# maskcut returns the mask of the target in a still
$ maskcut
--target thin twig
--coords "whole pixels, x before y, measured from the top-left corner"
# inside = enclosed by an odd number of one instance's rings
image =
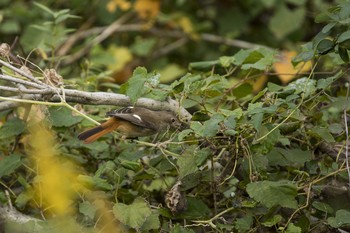
[[[277,129],[287,121],[301,106],[304,103],[305,93],[307,86],[309,80],[310,80],[313,73],[318,63],[318,61],[316,61],[307,79],[306,80],[301,97],[300,103],[290,112],[291,113],[277,125],[267,133],[256,140],[258,142],[264,139]]]
[[[31,75],[27,73],[22,70],[19,69],[4,61],[0,59],[0,64],[14,71],[22,76],[27,78],[33,82],[34,82],[40,85],[47,86],[47,85],[42,82]]]
[[[41,89],[45,86],[39,84],[24,80],[17,78],[11,76],[5,75],[0,74],[0,79],[7,81],[9,81],[15,83],[19,83],[24,85],[29,86],[40,89]]]
[[[169,53],[174,50],[186,44],[189,40],[189,38],[187,37],[183,37],[172,43],[164,47],[159,50],[154,52],[152,55],[152,57],[159,57],[164,56],[164,55]]]
[[[347,83],[347,88],[346,99],[344,109],[344,121],[345,125],[346,139],[345,153],[346,161],[346,165],[349,181],[349,187],[350,185],[350,176],[349,159],[348,155],[349,145],[349,134],[348,130],[347,115],[347,108],[349,95],[349,91],[350,87],[349,83]]]
[[[73,54],[68,58],[61,62],[64,64],[70,64],[74,62],[82,57],[89,52],[92,47],[98,44],[99,44],[107,38],[112,34],[117,31],[120,26],[130,19],[133,14],[132,13],[128,13],[119,18],[113,23],[107,27],[96,37],[93,40],[80,50]]]

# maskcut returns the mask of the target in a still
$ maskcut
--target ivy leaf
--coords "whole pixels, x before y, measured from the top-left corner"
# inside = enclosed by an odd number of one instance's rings
[[[210,153],[210,150],[208,150],[204,149],[200,150],[195,146],[191,146],[186,149],[186,150],[179,159],[178,158],[177,164],[179,167],[179,175],[180,179],[184,178],[184,177],[197,171],[198,170],[198,166],[202,165],[204,161],[206,161]]]
[[[282,216],[280,215],[274,215],[274,216],[267,219],[266,221],[262,222],[262,226],[263,225],[267,227],[272,227],[276,225],[283,220]]]
[[[238,218],[236,219],[234,223],[235,227],[235,229],[239,232],[245,232],[252,228],[251,227],[253,223],[253,217],[251,216],[244,216],[246,217]]]
[[[318,127],[320,126],[316,126],[314,127],[310,130],[310,134],[313,135],[314,135],[323,139],[327,142],[335,142],[335,140],[332,135],[329,131],[329,129],[328,128]]]
[[[286,37],[287,35],[300,28],[302,24],[304,21],[306,15],[306,11],[305,8],[301,7],[296,8],[295,10],[291,10],[286,7],[284,3],[281,6],[276,9],[276,12],[272,17],[270,21],[268,26],[269,28],[274,34],[277,38],[278,39],[282,39]],[[292,19],[294,20],[289,20]]]
[[[78,177],[78,181],[82,182],[82,183],[87,185],[90,186],[96,187],[96,188],[104,190],[109,191],[114,189],[113,185],[109,184],[106,180],[98,177],[93,177],[85,175],[79,175]]]
[[[203,127],[203,131],[202,136],[206,137],[210,137],[215,136],[218,131],[220,128],[220,126],[218,124],[224,120],[224,116],[220,114],[214,114],[209,120],[204,122]]]
[[[113,208],[113,212],[117,219],[122,222],[122,223],[131,227],[132,228],[138,229],[142,227],[147,220],[147,218],[151,216],[152,212],[150,208],[143,198],[137,198],[132,204],[128,205],[121,203],[116,203]]]
[[[302,229],[301,228],[297,226],[292,223],[290,223],[287,228],[286,233],[301,233],[302,231]]]
[[[17,118],[13,118],[5,122],[5,124],[0,127],[0,137],[1,139],[11,137],[16,136],[22,133],[25,129],[25,124],[21,119]]]
[[[304,151],[300,149],[294,148],[296,149],[290,149],[274,148],[272,151],[267,154],[267,157],[269,161],[269,165],[272,166],[292,166],[298,168],[302,167],[305,163],[310,161],[312,158],[312,152],[310,151]]]
[[[79,116],[73,116],[71,111],[67,108],[63,107],[49,107],[48,110],[49,112],[52,125],[56,127],[69,127],[74,125],[82,121],[83,119],[83,117]]]
[[[191,229],[185,228],[181,226],[178,224],[177,224],[171,229],[170,233],[194,233],[196,232]]]
[[[159,215],[157,212],[153,212],[150,216],[146,218],[146,220],[143,225],[141,229],[143,231],[149,231],[153,229],[159,229],[160,226]]]
[[[258,181],[260,182],[250,183],[247,186],[247,191],[250,197],[254,199],[264,205],[268,208],[278,205],[282,207],[292,208],[296,209],[298,207],[295,198],[297,195],[297,189],[296,185],[291,182],[287,181]]]
[[[134,71],[132,76],[128,81],[128,82],[122,85],[121,88],[121,92],[126,93],[126,94],[130,99],[132,103],[135,103],[138,98],[142,96],[145,92],[145,85],[144,85],[147,80],[147,72],[146,68],[142,67],[137,67]]]
[[[314,201],[312,204],[312,206],[318,210],[319,210],[325,213],[332,214],[334,213],[334,210],[333,209],[329,204],[317,201]]]
[[[204,218],[209,216],[211,212],[207,205],[201,200],[194,197],[188,197],[186,198],[187,204],[187,210],[183,213],[178,215],[182,218],[185,219],[191,219]]]
[[[96,207],[89,202],[87,201],[85,201],[79,204],[79,212],[88,217],[91,219],[93,219],[97,210]]]
[[[4,158],[0,160],[0,178],[4,176],[8,175],[15,171],[22,163],[21,158],[21,156],[17,154],[12,154],[12,155],[4,157]]]
[[[327,220],[328,224],[333,227],[336,228],[346,225],[350,224],[350,212],[346,210],[342,209],[336,212],[336,216],[334,217],[329,217]]]

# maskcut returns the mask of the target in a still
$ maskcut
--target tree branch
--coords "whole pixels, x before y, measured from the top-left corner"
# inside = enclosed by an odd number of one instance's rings
[[[88,92],[70,89],[59,88],[45,84],[45,85],[38,84],[35,77],[31,77],[31,81],[23,80],[19,78],[8,75],[0,75],[0,80],[4,80],[8,82],[22,84],[33,88],[29,89],[25,87],[18,88],[5,86],[0,86],[0,90],[3,90],[20,94],[19,96],[12,97],[0,96],[0,111],[10,109],[19,106],[21,103],[26,102],[35,101],[50,102],[54,103],[61,102],[67,102],[84,104],[95,105],[105,105],[128,106],[133,105],[128,96],[120,94],[103,92]],[[180,106],[178,102],[170,99],[164,102],[146,98],[139,98],[135,104],[135,106],[140,106],[155,110],[164,110],[171,111],[177,114],[181,120],[187,122],[191,119],[191,115],[187,110]],[[18,69],[9,64],[6,63],[6,67],[13,70]],[[28,78],[26,74],[19,74],[24,76]],[[1,59],[0,62],[5,63]]]

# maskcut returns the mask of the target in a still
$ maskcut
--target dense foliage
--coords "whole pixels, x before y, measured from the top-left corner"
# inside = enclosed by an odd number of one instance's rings
[[[5,219],[3,228],[8,232],[63,232],[121,232],[126,231],[148,232],[328,232],[338,229],[349,229],[350,220],[349,187],[346,158],[347,123],[349,110],[347,72],[349,42],[350,2],[340,0],[338,5],[324,1],[267,0],[257,1],[156,1],[148,0],[126,1],[44,1],[33,3],[22,1],[3,1],[1,32],[3,42],[14,43],[10,54],[2,55],[2,61],[10,61],[17,66],[27,65],[35,77],[43,77],[41,69],[54,68],[62,75],[65,87],[78,90],[115,92],[128,95],[133,103],[141,97],[164,101],[171,97],[193,114],[187,128],[137,140],[124,140],[117,133],[108,135],[91,144],[84,144],[76,138],[78,133],[93,125],[91,121],[62,106],[25,104],[17,108],[0,110],[0,200],[3,206],[12,206],[22,214],[33,217],[32,221],[20,224],[14,220]],[[78,105],[76,109],[98,121],[103,121],[104,113],[116,106]],[[13,97],[13,92],[0,90],[0,97]],[[108,34],[107,26],[113,24],[118,20],[113,34]],[[2,73],[17,75],[5,67],[1,67]],[[0,86],[13,86],[0,78]]]

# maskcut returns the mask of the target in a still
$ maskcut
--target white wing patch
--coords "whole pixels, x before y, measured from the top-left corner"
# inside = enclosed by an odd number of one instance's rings
[[[142,122],[142,120],[140,116],[136,114],[132,114],[132,116],[136,118],[141,122]]]

